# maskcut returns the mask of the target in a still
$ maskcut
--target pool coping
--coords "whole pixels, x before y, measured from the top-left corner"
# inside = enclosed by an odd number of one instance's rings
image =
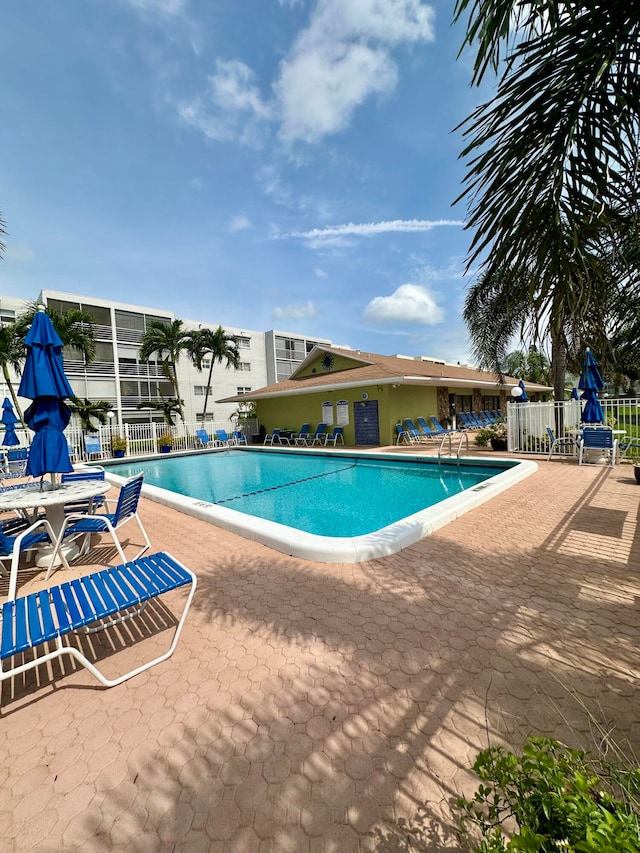
[[[211,503],[186,496],[149,484],[143,484],[142,494],[149,499],[294,557],[325,563],[359,563],[396,553],[414,544],[455,519],[487,501],[536,472],[539,466],[534,461],[493,457],[489,460],[466,456],[459,461],[482,467],[493,467],[497,464],[509,463],[508,469],[456,495],[444,499],[435,506],[417,512],[374,532],[354,537],[327,537],[306,532]],[[340,455],[372,459],[399,461],[398,455],[390,452],[295,448],[300,452],[312,455]],[[417,454],[403,454],[401,460],[433,465],[434,457]],[[232,448],[245,452],[286,452],[286,448]],[[109,464],[104,464],[106,476],[113,483],[120,485],[127,479],[109,471]],[[127,457],[127,464],[165,458],[164,453],[157,456]],[[449,457],[440,461],[444,465],[455,465],[457,461]],[[174,453],[170,455],[192,455],[188,453]],[[119,458],[111,464],[123,464]]]

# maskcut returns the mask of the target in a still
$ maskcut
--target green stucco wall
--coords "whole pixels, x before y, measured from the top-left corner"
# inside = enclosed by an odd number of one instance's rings
[[[309,422],[314,430],[322,419],[322,402],[329,401],[333,404],[334,424],[336,423],[336,402],[345,399],[349,404],[349,423],[344,426],[345,445],[355,446],[354,415],[354,403],[361,402],[363,393],[368,395],[367,400],[377,400],[381,445],[394,444],[396,434],[395,425],[406,417],[428,416],[436,413],[436,387],[423,388],[412,386],[403,386],[396,388],[386,385],[370,385],[356,388],[296,395],[256,401],[258,422],[269,432],[274,428],[286,428],[299,431],[303,423]]]

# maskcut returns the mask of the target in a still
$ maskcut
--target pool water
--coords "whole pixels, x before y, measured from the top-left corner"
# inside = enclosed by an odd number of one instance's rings
[[[471,488],[514,466],[507,460],[495,465],[445,462],[419,457],[389,460],[347,455],[311,455],[307,453],[228,450],[223,452],[171,457],[109,466],[108,470],[125,478],[143,470],[145,483],[205,502],[321,536],[354,537],[374,532]]]

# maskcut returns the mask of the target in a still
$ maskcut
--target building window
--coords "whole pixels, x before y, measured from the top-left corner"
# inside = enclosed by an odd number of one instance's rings
[[[194,396],[205,396],[207,393],[207,386],[194,386]],[[211,385],[208,388],[208,393],[211,394]]]
[[[211,365],[211,360],[209,359],[203,359],[202,362],[202,369],[209,369]]]
[[[483,395],[483,410],[488,411],[500,410],[500,397],[493,395]]]
[[[238,348],[243,349],[249,349],[251,340],[249,337],[239,336],[236,337]]]
[[[462,412],[470,412],[473,410],[472,403],[472,395],[456,395],[455,404],[455,408],[457,413]]]
[[[250,386],[238,386],[235,393],[239,394],[248,393],[252,390]]]
[[[239,371],[251,371],[251,363],[247,362],[239,362],[239,363],[236,369]]]

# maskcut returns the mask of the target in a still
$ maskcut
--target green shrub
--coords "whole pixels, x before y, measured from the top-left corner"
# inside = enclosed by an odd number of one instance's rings
[[[482,781],[472,800],[460,798],[457,803],[463,814],[463,825],[473,827],[482,840],[472,848],[477,853],[615,853],[639,853],[640,843],[640,769],[633,767],[619,768],[600,759],[590,758],[583,751],[571,749],[552,739],[530,736],[519,755],[498,747],[490,747],[479,754],[473,768]]]

